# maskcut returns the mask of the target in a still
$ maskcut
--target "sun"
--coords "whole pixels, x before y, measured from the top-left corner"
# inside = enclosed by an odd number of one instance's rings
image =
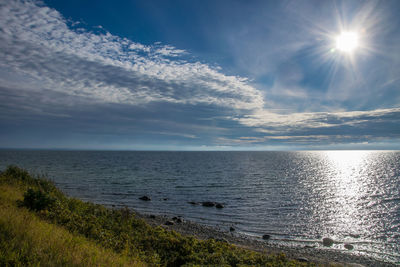
[[[358,48],[359,44],[359,37],[357,32],[343,32],[341,33],[336,38],[336,48],[340,51],[347,53],[351,53],[355,51]]]

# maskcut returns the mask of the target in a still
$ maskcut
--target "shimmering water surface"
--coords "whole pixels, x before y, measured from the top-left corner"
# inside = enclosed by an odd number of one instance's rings
[[[175,215],[204,224],[217,226],[224,230],[233,225],[239,233],[260,239],[263,234],[271,234],[271,243],[289,246],[311,246],[322,247],[321,241],[322,237],[330,237],[337,241],[331,249],[341,250],[347,253],[364,254],[400,264],[400,152],[384,151],[256,152],[148,152],[8,151],[2,150],[0,154],[0,168],[4,169],[8,164],[15,164],[34,172],[48,174],[67,195],[107,205],[128,206],[145,213]],[[223,203],[226,208],[220,209],[191,205],[187,201],[214,201]],[[149,195],[153,200],[148,202],[137,199],[143,195]],[[348,251],[343,247],[346,243],[354,245],[354,251]]]

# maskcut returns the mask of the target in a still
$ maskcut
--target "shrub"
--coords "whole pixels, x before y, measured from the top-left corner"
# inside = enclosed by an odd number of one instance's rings
[[[25,170],[13,165],[11,165],[7,167],[7,168],[2,174],[2,175],[7,177],[11,177],[15,179],[19,179],[23,181],[31,180],[32,179],[28,172]]]
[[[55,200],[55,199],[51,197],[48,193],[45,193],[40,190],[35,190],[31,188],[29,188],[24,194],[24,201],[23,199],[22,205],[26,207],[31,210],[39,211],[42,210],[47,209],[52,205],[54,204]]]

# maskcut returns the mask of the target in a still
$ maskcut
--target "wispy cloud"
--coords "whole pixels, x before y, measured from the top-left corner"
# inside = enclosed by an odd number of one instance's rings
[[[262,110],[258,111],[253,114],[244,116],[239,118],[234,118],[242,124],[251,127],[257,127],[259,132],[263,132],[265,127],[267,132],[269,127],[276,131],[280,130],[280,132],[290,132],[295,130],[299,130],[321,128],[328,128],[344,126],[359,126],[365,123],[370,123],[383,120],[386,121],[391,120],[400,121],[400,108],[393,108],[391,109],[381,109],[369,111],[325,112],[279,114],[266,110]]]
[[[357,141],[358,143],[368,141],[373,136],[365,135],[356,137],[351,135],[303,135],[305,136],[297,135],[292,135],[290,136],[275,136],[253,137],[249,137],[231,138],[233,139],[225,138],[221,138],[217,139],[223,144],[225,143],[227,144],[231,143],[240,144],[262,144],[267,143],[274,144],[279,144],[283,142],[287,144],[304,144],[308,145],[326,143],[324,144],[345,143]]]
[[[30,1],[8,1],[0,5],[0,50],[0,67],[16,73],[19,89],[35,91],[44,89],[84,98],[90,101],[136,105],[144,105],[151,102],[166,102],[186,104],[205,104],[237,109],[253,109],[262,107],[263,103],[262,95],[243,78],[225,75],[218,70],[200,62],[186,60],[184,56],[187,52],[169,45],[156,44],[147,46],[108,33],[98,34],[78,28],[73,30],[58,11]],[[3,82],[8,77],[2,77]]]

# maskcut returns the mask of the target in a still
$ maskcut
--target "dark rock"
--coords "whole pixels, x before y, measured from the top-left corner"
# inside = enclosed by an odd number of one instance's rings
[[[157,217],[154,215],[149,215],[149,218],[154,219]]]
[[[214,240],[216,240],[216,241],[225,243],[229,243],[227,239],[223,238],[218,238]]]
[[[305,245],[304,248],[314,248],[317,246],[311,245]]]
[[[265,234],[261,237],[265,240],[268,240],[272,237],[270,235],[266,234]]]
[[[230,229],[230,233],[231,232],[235,231],[235,228],[234,227],[230,227],[229,231]]]
[[[168,225],[174,225],[174,222],[172,221],[167,221],[163,224]]]
[[[173,217],[172,220],[178,223],[182,223],[183,221],[181,218],[177,217]]]
[[[214,206],[219,209],[225,208],[224,207],[224,205],[220,203],[218,203]]]
[[[188,203],[193,205],[197,205],[198,203],[193,201],[189,201]]]
[[[147,196],[143,196],[138,199],[145,201],[150,201],[151,199],[151,198]]]
[[[354,248],[354,246],[350,244],[345,244],[344,247],[348,250],[353,250]]]
[[[214,207],[216,203],[215,202],[211,202],[207,201],[206,202],[202,202],[202,206],[207,207]]]
[[[301,258],[297,258],[295,259],[299,262],[308,262],[310,261],[306,258],[300,257]]]
[[[322,241],[324,246],[329,247],[333,245],[334,241],[330,238],[323,238]]]
[[[164,201],[167,201],[169,199],[167,198],[163,198]]]

